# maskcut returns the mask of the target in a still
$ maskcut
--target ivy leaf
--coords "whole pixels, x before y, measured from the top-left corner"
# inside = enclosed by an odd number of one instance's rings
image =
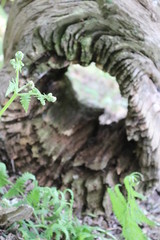
[[[5,96],[7,97],[10,93],[14,92],[16,85],[16,83],[14,79],[12,77],[12,79],[9,83],[9,85]]]
[[[28,110],[31,99],[31,97],[29,93],[24,93],[20,95],[20,100],[21,104],[25,111],[26,113]]]

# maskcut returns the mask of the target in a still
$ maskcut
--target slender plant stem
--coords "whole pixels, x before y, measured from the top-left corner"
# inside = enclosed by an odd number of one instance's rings
[[[11,104],[16,98],[18,96],[17,93],[14,93],[12,96],[1,110],[0,113],[0,118],[3,114]]]
[[[19,67],[16,71],[16,89],[18,92],[19,79]]]
[[[23,90],[27,88],[29,85],[29,83],[27,83],[27,84],[18,89],[18,93],[19,93]]]

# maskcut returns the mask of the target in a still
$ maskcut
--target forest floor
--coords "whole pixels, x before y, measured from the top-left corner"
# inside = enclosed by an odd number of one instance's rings
[[[117,240],[125,240],[122,236],[122,231],[121,227],[118,223],[114,215],[111,215],[109,219],[108,220],[103,216],[97,217],[99,218],[93,217],[95,218],[86,215],[84,218],[79,219],[82,224],[86,224],[92,226],[97,226],[103,229],[108,230],[110,231]],[[146,201],[140,203],[141,208],[147,217],[155,221],[160,223],[160,195],[156,192],[154,192],[146,198]],[[14,224],[14,227],[9,229],[10,230],[0,228],[0,240],[23,240],[18,230],[18,224]],[[148,240],[160,240],[160,227],[153,227],[141,226],[144,232],[148,238]],[[135,235],[135,240],[139,240],[136,237]],[[102,240],[99,238],[97,238],[97,240]],[[38,239],[41,240],[46,240],[44,239]]]

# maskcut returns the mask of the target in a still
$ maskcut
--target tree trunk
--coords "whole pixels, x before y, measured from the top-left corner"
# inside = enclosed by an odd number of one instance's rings
[[[157,189],[160,182],[160,149],[159,145],[160,139],[160,128],[159,124],[160,114],[160,95],[159,91],[160,83],[160,52],[159,48],[160,42],[160,6],[150,0],[120,0],[87,0],[67,1],[55,0],[48,1],[38,0],[17,0],[11,10],[5,38],[4,50],[5,58],[5,66],[1,72],[0,77],[2,89],[0,99],[4,105],[4,94],[8,84],[9,78],[12,74],[8,63],[18,49],[25,53],[25,67],[22,73],[21,82],[32,79],[40,90],[45,93],[52,92],[57,98],[57,102],[41,107],[36,101],[32,101],[29,111],[26,115],[18,102],[12,105],[2,118],[1,131],[2,152],[4,160],[10,160],[15,163],[16,169],[23,171],[30,170],[39,177],[40,183],[50,185],[55,184],[60,187],[71,187],[75,193],[77,211],[90,209],[94,212],[102,213],[104,210],[109,215],[108,197],[106,191],[106,186],[112,186],[124,177],[129,171],[140,170],[148,183],[147,187],[154,185]],[[122,94],[128,99],[128,113],[126,119],[110,125],[100,126],[98,118],[102,111],[87,107],[78,101],[70,83],[65,74],[69,65],[74,62],[86,66],[93,61],[105,71],[116,77]],[[6,148],[5,156],[3,153]]]

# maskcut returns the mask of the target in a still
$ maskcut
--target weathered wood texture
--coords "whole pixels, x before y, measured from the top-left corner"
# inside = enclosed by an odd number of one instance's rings
[[[85,207],[95,210],[103,207],[107,211],[106,203],[102,204],[107,198],[105,192],[106,186],[114,184],[119,179],[129,170],[134,170],[139,165],[142,172],[151,184],[159,183],[160,179],[160,95],[159,91],[160,83],[160,6],[156,1],[120,0],[99,0],[95,1],[69,0],[50,0],[46,1],[40,0],[17,0],[12,8],[8,23],[4,46],[5,60],[5,67],[0,74],[0,79],[3,84],[3,91],[1,95],[1,103],[8,84],[8,63],[18,49],[25,53],[25,68],[22,74],[22,79],[32,79],[42,92],[53,92],[59,100],[53,105],[49,104],[42,109],[35,100],[26,115],[17,103],[12,106],[2,119],[1,135],[5,138],[5,144],[9,158],[15,161],[16,167],[25,170],[31,167],[34,173],[41,177],[41,182],[51,184],[56,180],[56,184],[70,186],[75,190],[77,198],[77,206],[79,210]],[[68,80],[64,75],[69,64],[74,62],[86,65],[93,61],[101,68],[117,78],[122,95],[128,98],[129,105],[127,118],[117,124],[101,127],[98,123],[99,112],[94,109],[89,109],[78,102]],[[7,75],[4,82],[2,76]]]

